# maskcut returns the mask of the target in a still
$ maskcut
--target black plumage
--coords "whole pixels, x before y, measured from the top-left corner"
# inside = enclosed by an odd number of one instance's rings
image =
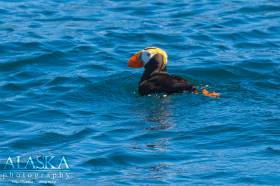
[[[160,54],[156,54],[146,63],[144,67],[145,69],[140,81],[138,90],[140,95],[145,95],[159,93],[165,93],[169,94],[174,93],[181,93],[185,91],[192,92],[196,92],[197,90],[193,84],[187,80],[180,77],[168,74],[166,66],[163,62],[163,58]]]

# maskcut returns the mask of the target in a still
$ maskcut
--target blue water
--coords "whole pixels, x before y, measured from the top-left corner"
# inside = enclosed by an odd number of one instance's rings
[[[18,156],[26,157],[40,155],[66,156],[72,176],[71,180],[61,180],[51,185],[237,185],[280,185],[280,64],[280,3],[276,0],[220,1],[216,0],[190,1],[180,1],[164,0],[146,1],[105,0],[95,1],[79,0],[74,1],[52,0],[47,1],[37,0],[6,1],[2,0],[0,4],[0,126],[0,162],[2,166],[9,155],[14,159]],[[169,55],[168,71],[172,74],[179,75],[190,80],[199,86],[208,86],[210,90],[220,92],[222,97],[216,99],[187,93],[168,96],[150,96],[142,97],[137,94],[137,86],[143,69],[127,69],[127,60],[133,53],[147,46],[157,46],[166,50]],[[0,184],[6,185],[13,182],[0,180]],[[34,181],[39,184],[40,178]]]

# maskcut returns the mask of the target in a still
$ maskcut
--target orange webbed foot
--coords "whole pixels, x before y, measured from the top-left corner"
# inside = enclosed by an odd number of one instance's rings
[[[202,91],[202,94],[209,97],[219,97],[220,95],[220,93],[212,92],[210,92],[204,88]]]

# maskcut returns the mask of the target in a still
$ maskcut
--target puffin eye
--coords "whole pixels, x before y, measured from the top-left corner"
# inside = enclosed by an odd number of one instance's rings
[[[142,61],[146,62],[145,63],[149,62],[149,61],[153,55],[153,54],[148,51],[144,50],[143,49],[141,56]]]

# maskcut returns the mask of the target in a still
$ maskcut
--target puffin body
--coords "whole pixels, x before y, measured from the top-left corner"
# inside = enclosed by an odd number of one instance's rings
[[[145,80],[142,82],[140,82],[139,86],[138,91],[140,95],[146,95],[158,93],[165,93],[169,94],[174,93],[181,93],[185,91],[189,91],[190,92],[196,89],[194,87],[191,83],[184,79],[180,77],[162,73],[156,73],[149,78],[150,79]]]
[[[145,95],[159,93],[164,93],[168,94],[175,93],[181,93],[186,91],[191,92],[197,93],[197,90],[193,84],[187,80],[180,77],[168,74],[166,65],[167,63],[167,54],[162,49],[151,47],[143,50],[137,53],[129,59],[128,66],[136,68],[143,67],[144,65],[144,72],[139,83],[138,91],[140,95]]]
[[[146,69],[145,70],[140,81],[138,90],[140,95],[145,95],[159,93],[165,93],[169,94],[174,93],[181,93],[185,91],[190,91],[188,92],[194,91],[196,90],[194,86],[188,81],[180,77],[168,74],[166,66],[163,63],[163,57],[159,54],[155,54],[144,67]]]

